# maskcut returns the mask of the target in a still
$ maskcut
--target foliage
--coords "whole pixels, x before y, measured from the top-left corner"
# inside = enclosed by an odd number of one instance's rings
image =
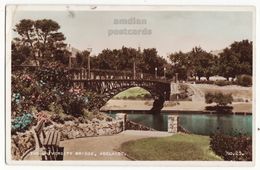
[[[235,161],[252,161],[252,137],[248,137],[241,134],[240,134],[236,136],[232,136],[224,135],[220,133],[215,133],[215,134],[211,136],[210,145],[211,149],[218,155],[222,157],[224,160]]]
[[[150,74],[155,75],[155,68],[157,68],[157,75],[159,76],[163,76],[164,74],[164,66],[166,69],[166,77],[171,78],[172,76],[171,67],[164,58],[160,57],[157,53],[157,50],[154,48],[143,49],[143,52],[139,49],[124,47],[124,46],[120,49],[105,49],[100,53],[96,56],[91,58],[91,68],[100,69],[120,70],[131,71],[132,71],[135,62],[136,72],[141,73],[146,73]]]
[[[215,75],[223,76],[228,80],[230,77],[234,79],[239,75],[243,74],[252,75],[252,42],[245,40],[240,41],[232,43],[229,48],[225,48],[219,55],[219,57],[213,55],[205,51],[199,47],[195,47],[189,52],[183,53],[182,51],[173,53],[168,56],[172,64],[172,68],[174,72],[179,74],[179,80],[186,80],[193,76],[197,76],[200,81],[200,77],[206,77],[209,81],[209,77]]]
[[[83,108],[90,110],[92,110],[104,104],[101,96],[90,92],[86,92],[85,90],[78,87],[72,89],[69,80],[69,72],[64,67],[64,70],[59,69],[55,68],[40,68],[34,67],[32,70],[28,69],[14,69],[12,79],[12,112],[19,116],[21,113],[30,111],[32,107],[35,107],[37,111],[43,111],[41,110],[51,111],[58,115],[69,114],[76,116],[83,115]]]
[[[13,64],[20,64],[26,61],[29,62],[33,60],[35,65],[48,65],[50,61],[58,61],[62,63],[67,60],[68,56],[70,53],[66,50],[65,37],[62,32],[57,31],[61,28],[58,23],[50,19],[33,20],[27,19],[22,19],[19,23],[15,25],[15,29],[14,30],[19,36],[15,38],[12,43],[12,58],[16,59],[14,60]],[[31,62],[26,64],[32,64]]]
[[[235,82],[222,80],[218,80],[213,83],[219,86],[225,86],[235,84]]]
[[[200,47],[196,47],[192,49],[191,54],[190,53],[194,66],[195,64],[194,70],[194,74],[198,77],[199,81],[202,76],[206,77],[208,81],[210,79],[208,78],[214,74],[213,70],[214,71],[213,67],[214,65],[215,59],[213,55],[205,51],[201,48]]]
[[[77,67],[85,67],[87,68],[88,67],[87,63],[88,65],[88,57],[90,57],[90,52],[86,50],[81,52],[79,54],[79,51],[76,55],[76,61]]]
[[[32,123],[34,119],[32,114],[28,113],[24,113],[20,116],[17,116],[12,122],[12,127],[11,125],[12,130],[12,134],[13,133],[17,131],[22,131],[27,130],[31,123]]]
[[[240,75],[239,77],[238,75],[236,82],[238,85],[245,86],[251,86],[252,84],[252,76],[248,75]]]
[[[215,66],[218,59],[211,54],[203,50],[203,49],[199,47],[195,47],[189,52],[185,53],[181,52],[181,51],[177,53],[171,54],[168,57],[172,63],[173,65],[173,70],[175,70],[175,73],[178,73],[178,78],[181,80],[186,80],[193,76],[197,76],[199,79],[204,76],[209,80],[209,77],[215,74],[216,74],[216,70]]]
[[[252,75],[252,43],[247,40],[243,40],[239,42],[235,42],[230,45],[230,48],[226,48],[221,54],[220,52],[219,63],[219,75],[226,77],[227,79],[230,77],[234,78],[239,75],[244,74]]]
[[[186,80],[188,77],[193,76],[193,66],[194,66],[192,62],[191,55],[190,57],[189,53],[184,53],[180,51],[181,52],[176,52],[172,54],[171,53],[168,57],[171,61],[173,65],[173,67],[174,73],[178,73],[178,78],[182,80]]]
[[[217,93],[206,93],[205,95],[205,99],[207,104],[216,103],[217,103],[218,106],[226,106],[228,104],[232,104],[233,99],[232,94],[224,94],[220,92],[215,92]]]

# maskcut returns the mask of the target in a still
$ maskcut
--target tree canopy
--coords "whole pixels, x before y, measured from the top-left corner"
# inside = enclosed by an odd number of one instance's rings
[[[100,53],[98,55],[91,58],[91,68],[102,69],[121,70],[125,70],[132,71],[133,69],[133,65],[135,62],[136,70],[136,71],[144,73],[155,74],[155,68],[157,68],[158,74],[159,75],[163,76],[164,74],[164,67],[170,68],[169,67],[169,63],[163,58],[159,56],[156,49],[154,48],[143,49],[143,52],[139,49],[124,47],[124,46],[120,49],[105,49]]]
[[[19,36],[15,38],[12,43],[12,55],[15,59],[13,64],[20,64],[25,61],[29,62],[33,60],[35,65],[41,65],[50,63],[44,61],[59,61],[62,63],[68,63],[68,56],[71,54],[66,49],[67,44],[64,42],[66,38],[62,32],[59,32],[60,26],[57,22],[49,19],[35,20],[26,19],[22,19],[17,25],[16,23],[14,30]]]
[[[175,73],[179,73],[179,79],[186,80],[190,77],[196,76],[200,80],[201,77],[206,77],[208,81],[210,76],[218,75],[224,77],[227,79],[231,78],[235,78],[243,74],[252,75],[252,43],[247,40],[243,40],[241,41],[232,43],[229,47],[225,48],[218,56],[214,55],[209,52],[207,52],[200,47],[195,47],[190,51],[185,53],[181,51],[173,53],[168,56],[172,64],[172,68]]]

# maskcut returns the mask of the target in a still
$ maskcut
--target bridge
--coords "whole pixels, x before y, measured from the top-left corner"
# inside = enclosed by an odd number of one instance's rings
[[[154,75],[141,73],[137,73],[133,74],[133,72],[129,71],[105,70],[93,69],[89,71],[86,69],[71,69],[71,80],[74,86],[83,88],[89,91],[94,92],[103,96],[102,100],[104,101],[103,105],[117,94],[123,91],[133,87],[140,87],[146,90],[151,94],[154,99],[153,107],[150,111],[159,111],[162,109],[164,101],[170,99],[171,89],[171,82],[164,77],[158,77]]]
[[[140,87],[146,90],[150,93],[154,100],[153,106],[151,110],[153,112],[161,110],[165,101],[170,100],[170,96],[173,90],[171,90],[172,83],[164,77],[160,77],[156,75],[147,74],[143,73],[138,73],[130,71],[114,70],[107,70],[93,69],[89,70],[84,68],[65,68],[67,75],[69,83],[72,87],[79,87],[88,91],[93,92],[97,94],[102,97],[102,106],[109,100],[119,93],[130,88],[135,87]],[[24,66],[13,66],[20,70],[25,68],[29,71],[36,71],[41,68],[37,66],[28,66],[22,65]],[[60,79],[57,77],[55,77],[55,81],[58,81]],[[52,69],[53,71],[61,68]],[[46,69],[50,69],[52,68],[43,68]]]

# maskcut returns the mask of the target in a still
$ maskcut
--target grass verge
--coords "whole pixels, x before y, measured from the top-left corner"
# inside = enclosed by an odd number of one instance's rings
[[[204,136],[187,134],[177,134],[169,137],[151,138],[142,139],[134,141],[130,141],[122,144],[120,150],[126,153],[130,157],[136,160],[193,160],[206,160],[210,161],[219,160],[223,160],[213,152],[209,147],[210,139],[208,136]]]

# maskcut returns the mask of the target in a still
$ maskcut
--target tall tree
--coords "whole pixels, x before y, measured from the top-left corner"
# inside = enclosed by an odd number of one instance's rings
[[[14,31],[18,33],[19,37],[14,38],[15,43],[18,43],[22,45],[30,48],[30,55],[28,59],[33,58],[36,64],[39,65],[47,64],[50,60],[60,59],[61,61],[61,57],[56,57],[56,55],[60,56],[61,54],[64,55],[69,55],[69,53],[66,49],[66,44],[64,43],[65,37],[63,33],[59,32],[60,27],[58,23],[52,20],[48,19],[36,20],[36,21],[28,19],[24,19],[19,22],[19,23],[15,25],[15,27]]]
[[[238,69],[239,71],[239,59],[237,55],[238,54],[233,53],[230,49],[226,48],[225,48],[223,52],[220,54],[219,61],[219,75],[225,77],[228,81],[230,77],[233,78],[234,78],[239,74]]]
[[[169,55],[168,57],[172,63],[173,67],[172,69],[174,73],[178,73],[178,78],[182,80],[187,80],[188,77],[192,75],[193,70],[193,63],[190,57],[191,55],[188,53],[184,53],[181,51],[180,51]]]
[[[87,68],[88,66],[88,57],[90,57],[90,52],[86,50],[85,50],[81,52],[77,52],[76,55],[76,61],[77,67],[83,67]]]
[[[252,45],[253,47],[252,41],[244,40],[241,41],[232,43],[229,48],[224,49],[224,50],[221,54],[220,52],[219,63],[219,74],[227,78],[228,79],[229,77],[234,78],[242,74],[252,75],[252,66],[253,62],[252,55]]]
[[[239,74],[245,74],[252,75],[252,67],[253,61],[252,57],[253,55],[252,48],[253,46],[252,41],[244,40],[237,42],[236,41],[230,45],[230,50],[231,50],[233,54],[237,56],[239,61],[239,71],[238,69]]]
[[[200,81],[200,78],[204,76],[209,80],[209,77],[212,76],[213,76],[213,69],[214,59],[213,55],[203,50],[202,48],[198,47],[194,47],[191,52],[191,56],[193,61],[194,66],[194,70],[195,74],[198,78]]]

